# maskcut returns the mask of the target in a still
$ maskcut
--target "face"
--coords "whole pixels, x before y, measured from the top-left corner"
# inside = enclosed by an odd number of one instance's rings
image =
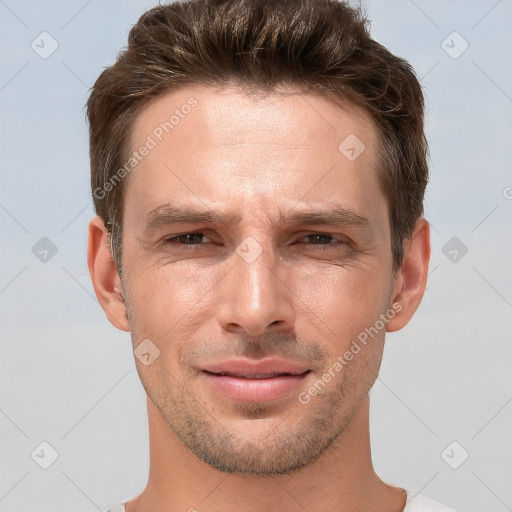
[[[124,207],[123,232],[123,285],[134,349],[144,341],[145,364],[136,359],[139,375],[147,393],[175,435],[202,460],[221,471],[259,475],[291,473],[316,460],[342,432],[377,377],[383,349],[385,324],[390,312],[394,288],[388,205],[378,185],[377,131],[368,116],[355,108],[345,109],[319,97],[284,90],[265,96],[244,95],[235,89],[189,87],[160,97],[138,117],[132,131],[132,149],[152,146],[128,177]]]

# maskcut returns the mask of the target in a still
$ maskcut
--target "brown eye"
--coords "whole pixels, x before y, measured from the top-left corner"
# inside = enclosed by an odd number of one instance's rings
[[[166,243],[172,244],[193,245],[197,245],[201,244],[204,238],[208,238],[202,233],[188,233],[184,234],[165,239]]]
[[[304,242],[313,245],[334,245],[348,243],[344,240],[331,235],[325,234],[321,234],[315,233],[317,234],[309,234],[297,241],[299,242],[306,241]]]

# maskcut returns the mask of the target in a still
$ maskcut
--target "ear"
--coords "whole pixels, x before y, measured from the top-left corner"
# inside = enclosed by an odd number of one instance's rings
[[[386,325],[386,332],[392,332],[402,329],[410,320],[420,305],[426,286],[431,249],[430,244],[430,228],[428,223],[424,218],[420,218],[416,222],[412,237],[404,241],[404,258],[402,266],[396,273],[391,299],[390,307],[395,304],[394,308],[397,313]]]
[[[122,286],[110,249],[108,233],[103,220],[99,217],[95,217],[89,222],[88,239],[88,253],[87,258],[89,271],[94,289],[97,297],[109,321],[117,328],[124,331],[131,331],[126,316],[126,309],[124,299],[122,292]]]

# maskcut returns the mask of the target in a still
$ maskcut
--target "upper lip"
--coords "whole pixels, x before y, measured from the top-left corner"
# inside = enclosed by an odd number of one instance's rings
[[[281,359],[271,358],[262,360],[232,359],[221,361],[222,362],[208,364],[202,367],[202,370],[211,373],[243,377],[248,376],[272,376],[285,374],[294,375],[300,375],[310,370],[303,365]]]

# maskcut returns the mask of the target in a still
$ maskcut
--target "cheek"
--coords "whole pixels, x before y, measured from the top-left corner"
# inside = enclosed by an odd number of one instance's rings
[[[348,343],[367,327],[373,325],[385,308],[387,285],[383,280],[383,276],[376,271],[369,268],[355,267],[347,265],[343,267],[334,267],[330,266],[305,275],[298,275],[295,280],[295,294],[300,300],[296,305],[307,315],[309,311],[311,323],[315,325],[330,339],[334,339],[338,343]]]
[[[158,345],[170,365],[176,364],[181,354],[198,347],[193,346],[201,335],[207,336],[218,332],[215,318],[221,296],[229,300],[229,290],[238,285],[232,282],[235,275],[231,265],[216,264],[202,266],[193,259],[160,266],[140,266],[125,269],[134,322],[132,333],[134,345],[147,337]],[[338,356],[364,329],[373,325],[384,307],[386,287],[382,271],[373,261],[367,264],[348,264],[341,266],[316,261],[287,267],[282,271],[282,300],[289,300],[295,312],[297,333],[325,345],[327,350]],[[218,295],[221,288],[225,293]]]
[[[164,341],[178,337],[185,330],[189,331],[192,325],[196,325],[199,319],[205,320],[204,311],[209,295],[216,284],[222,280],[228,269],[213,266],[199,270],[192,260],[188,263],[183,261],[178,263],[143,269],[139,267],[131,272],[127,268],[125,275],[128,286],[130,301],[137,330],[137,338],[146,337],[151,339]]]

